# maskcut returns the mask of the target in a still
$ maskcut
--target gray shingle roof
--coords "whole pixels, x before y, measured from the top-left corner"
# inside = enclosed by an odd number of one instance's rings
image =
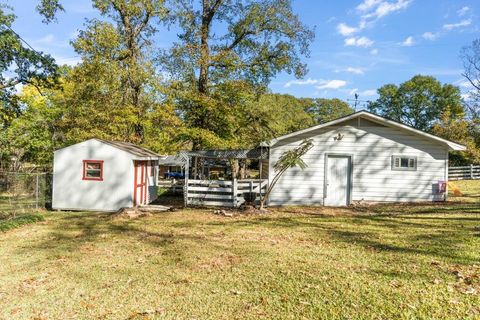
[[[148,149],[139,146],[132,143],[119,141],[109,141],[101,139],[95,139],[97,140],[127,152],[134,155],[142,157],[160,157],[162,156]]]

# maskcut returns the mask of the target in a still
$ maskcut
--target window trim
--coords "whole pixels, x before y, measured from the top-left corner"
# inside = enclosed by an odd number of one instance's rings
[[[103,181],[103,177],[104,161],[102,160],[83,160],[83,173],[82,180],[101,181]],[[87,163],[96,163],[100,164],[100,177],[87,177],[86,175],[87,171],[86,166],[87,168]]]
[[[418,164],[417,157],[418,156],[400,155],[392,155],[391,160],[391,170],[394,171],[417,171]],[[402,158],[406,158],[408,159],[408,163],[410,163],[410,160],[414,159],[414,167],[395,167],[395,159],[398,159],[396,158],[400,159],[400,163]]]

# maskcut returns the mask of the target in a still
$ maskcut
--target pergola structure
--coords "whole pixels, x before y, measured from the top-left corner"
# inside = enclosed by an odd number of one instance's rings
[[[207,205],[224,205],[227,198],[232,200],[232,204],[235,208],[238,202],[237,198],[239,191],[258,191],[261,198],[262,191],[266,186],[266,174],[268,174],[268,159],[269,153],[267,147],[260,147],[252,149],[228,150],[213,150],[181,151],[180,155],[184,161],[185,165],[185,204],[188,206],[190,197],[194,198],[191,203],[197,203],[202,201]],[[239,162],[243,162],[244,167],[247,160],[258,161],[259,179],[241,180],[237,182],[237,174],[240,170],[239,166]],[[219,168],[224,168],[227,177],[223,180],[216,180],[210,179],[210,170],[212,167]],[[227,175],[230,168],[231,170],[231,177]],[[233,170],[236,164],[238,171]]]

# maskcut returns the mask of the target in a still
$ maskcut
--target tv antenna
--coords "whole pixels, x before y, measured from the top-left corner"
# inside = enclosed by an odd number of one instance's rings
[[[357,111],[357,107],[359,106],[359,103],[366,104],[370,103],[372,101],[368,100],[360,100],[359,98],[359,94],[357,93],[354,94],[354,99],[347,99],[347,101],[352,102],[353,102],[354,106],[354,111]]]

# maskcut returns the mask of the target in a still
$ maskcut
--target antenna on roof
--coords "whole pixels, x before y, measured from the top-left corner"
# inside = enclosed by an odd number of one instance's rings
[[[360,102],[364,106],[371,101],[369,100],[361,100],[359,99],[359,95],[358,93],[354,93],[354,98],[356,99],[347,99],[347,101],[352,102],[354,102],[353,107],[355,112],[358,111],[357,109],[359,105]]]

